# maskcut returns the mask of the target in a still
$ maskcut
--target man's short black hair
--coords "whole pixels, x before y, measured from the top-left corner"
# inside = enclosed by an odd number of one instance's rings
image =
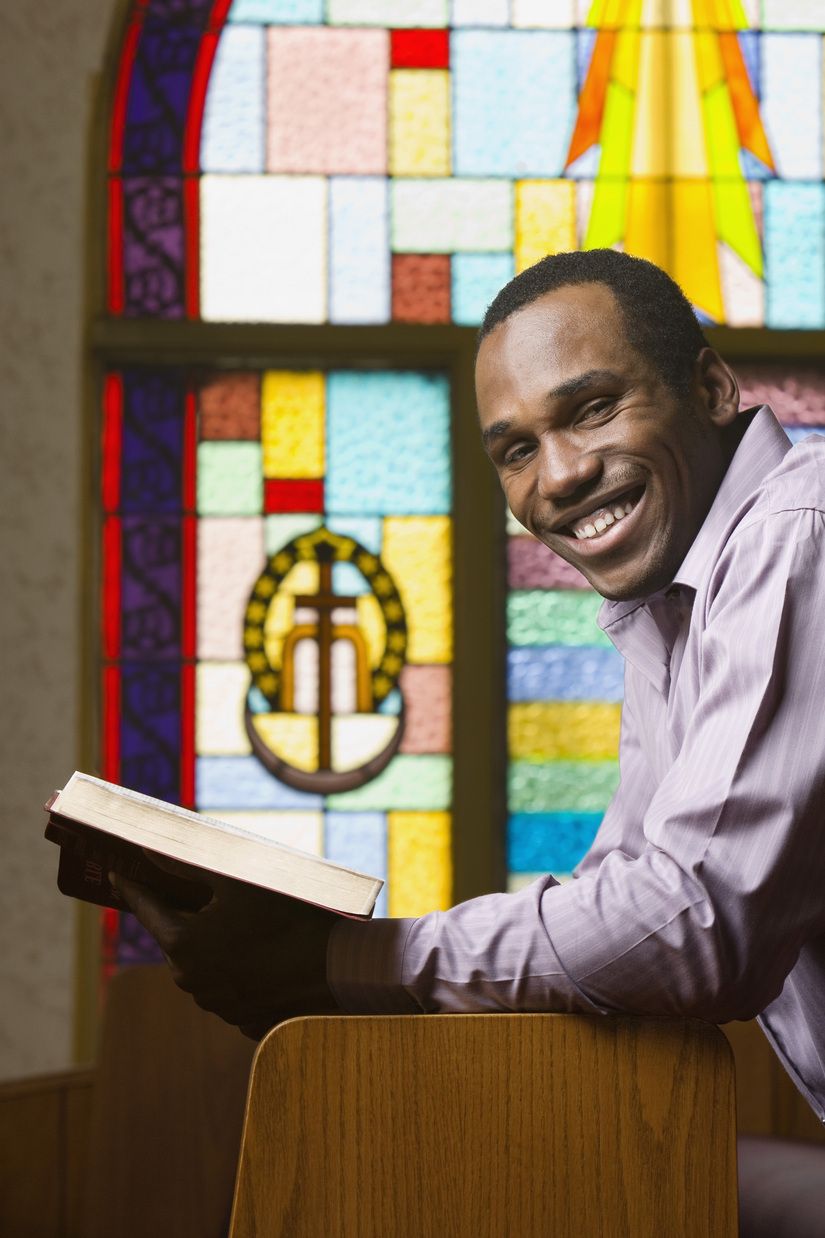
[[[661,269],[649,261],[609,248],[552,254],[517,275],[497,295],[487,310],[478,335],[478,345],[496,327],[514,313],[547,293],[566,286],[599,283],[606,285],[616,297],[624,318],[628,342],[647,359],[670,388],[681,393],[689,389],[697,356],[707,342],[691,305],[678,285]]]

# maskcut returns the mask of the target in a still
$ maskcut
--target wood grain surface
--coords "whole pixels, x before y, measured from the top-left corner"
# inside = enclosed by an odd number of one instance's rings
[[[91,1069],[78,1069],[0,1085],[0,1234],[13,1238],[84,1238],[81,1210],[88,1165],[88,1135],[94,1073]]]
[[[730,1049],[717,1029],[701,1023],[556,1015],[297,1018],[278,1027],[261,1044],[254,1064],[233,1217],[232,1238],[510,1238],[589,1236],[633,1238],[734,1238],[737,1224],[733,1068]]]
[[[84,1238],[224,1238],[231,1200],[253,1043],[214,1016],[199,1010],[190,997],[176,989],[166,967],[134,967],[115,977],[109,991],[92,1106],[89,1171]]]

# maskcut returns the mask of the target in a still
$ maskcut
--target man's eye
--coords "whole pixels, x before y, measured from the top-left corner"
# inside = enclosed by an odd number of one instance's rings
[[[590,403],[582,410],[581,419],[586,420],[591,418],[598,417],[611,409],[614,402],[611,398],[604,398]]]
[[[504,465],[510,465],[520,463],[531,450],[530,444],[522,443],[509,448],[505,454],[504,459]]]

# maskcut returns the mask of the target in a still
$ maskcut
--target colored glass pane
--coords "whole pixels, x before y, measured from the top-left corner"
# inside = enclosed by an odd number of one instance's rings
[[[391,292],[388,187],[386,179],[377,177],[333,177],[329,185],[329,227],[330,241],[329,320],[334,323],[383,323],[391,318]]]
[[[113,779],[235,822],[247,829],[382,873],[403,872],[399,906],[443,906],[450,896],[452,579],[450,389],[443,375],[393,371],[233,371],[189,376],[181,370],[136,370],[111,374],[104,391],[104,772]],[[123,919],[118,948],[122,961],[155,956],[136,923]],[[411,869],[400,859],[421,838],[423,858]],[[392,905],[392,884],[379,909]]]
[[[258,26],[238,26],[226,30],[219,43],[205,104],[201,152],[201,166],[204,172],[232,172],[263,173],[265,166],[265,139],[266,131],[264,70],[266,63],[265,31]]]
[[[449,45],[448,32],[444,29],[433,29],[411,30],[393,30],[391,38],[391,68],[447,68],[449,63]]]
[[[393,176],[449,176],[451,158],[449,74],[441,69],[399,69],[390,74],[390,97],[389,170]]]
[[[801,202],[823,179],[822,13],[814,2],[725,4],[513,0],[416,0],[238,0],[208,29],[206,0],[180,13],[148,0],[130,30],[120,72],[110,145],[109,308],[115,315],[283,322],[379,323],[388,321],[475,324],[509,255],[517,271],[545,254],[577,246],[620,246],[666,265],[706,320],[740,326],[810,327],[823,320],[819,276],[799,280],[767,201],[763,227],[761,185],[786,189],[801,213],[806,269],[818,273],[817,220]],[[497,255],[499,266],[457,260]]]
[[[445,910],[450,904],[451,885],[450,814],[442,812],[398,812],[388,813],[388,835],[389,913],[394,916],[418,916],[429,910]]]
[[[203,259],[201,278],[202,315],[206,320],[322,322],[326,316],[327,185],[322,177],[228,176],[203,176],[201,188]]]
[[[388,35],[382,30],[343,30],[281,27],[271,27],[268,38],[267,85],[268,113],[267,168],[272,173],[373,174],[387,172],[387,138],[386,134]]]
[[[392,260],[392,317],[396,322],[448,323],[451,316],[451,260],[448,255],[395,254]]]

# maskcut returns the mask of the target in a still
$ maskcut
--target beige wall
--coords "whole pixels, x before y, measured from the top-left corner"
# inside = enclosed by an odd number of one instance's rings
[[[93,75],[99,72],[117,0],[50,0],[47,4],[0,0],[0,108],[2,180],[0,199],[0,562],[3,571],[0,604],[0,846],[3,852],[0,915],[0,1079],[60,1068],[72,1059],[74,906],[55,890],[56,850],[42,840],[44,797],[72,771],[79,758],[79,614],[80,604],[82,339],[85,287],[84,223],[87,145]]]

